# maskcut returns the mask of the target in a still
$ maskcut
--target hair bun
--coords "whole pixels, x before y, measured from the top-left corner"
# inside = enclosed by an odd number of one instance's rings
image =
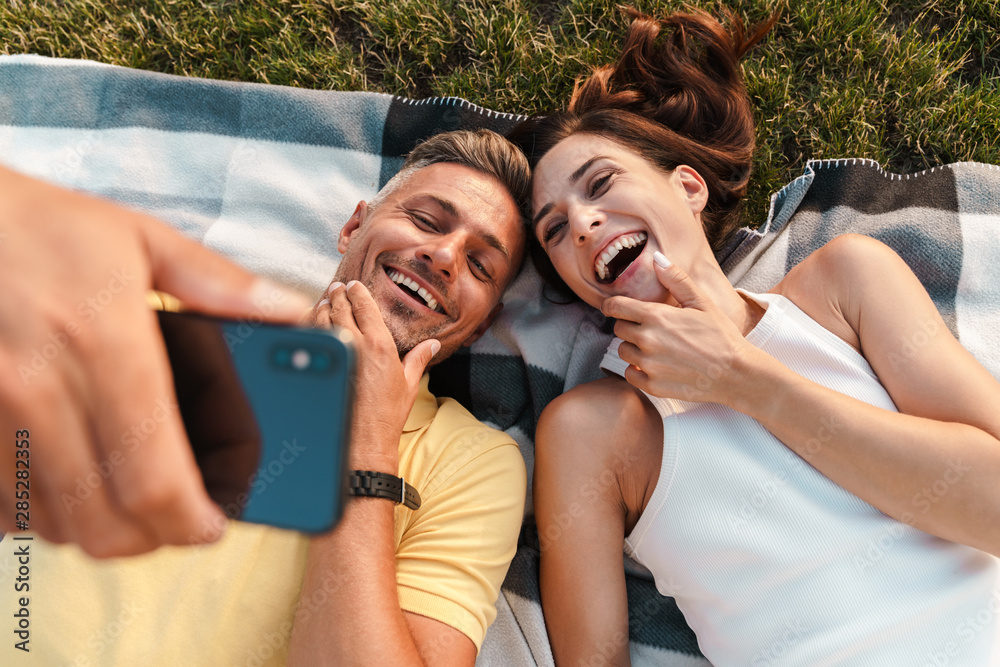
[[[621,52],[615,63],[597,68],[584,80],[578,81],[569,103],[568,112],[580,114],[599,109],[618,109],[640,115],[692,140],[726,150],[738,160],[729,173],[717,175],[727,181],[736,175],[740,197],[748,179],[755,140],[754,123],[739,60],[775,24],[777,13],[749,36],[741,19],[725,9],[723,13],[729,26],[728,30],[709,14],[700,10],[675,13],[659,21],[630,8],[622,8],[632,19]]]

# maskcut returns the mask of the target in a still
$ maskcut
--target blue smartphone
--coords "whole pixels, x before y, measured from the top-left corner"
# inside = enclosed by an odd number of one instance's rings
[[[353,354],[348,336],[340,331],[222,319],[188,312],[159,311],[158,316],[171,367],[179,409],[208,493],[230,518],[318,534],[334,528],[342,513],[346,495],[346,468],[352,408]]]

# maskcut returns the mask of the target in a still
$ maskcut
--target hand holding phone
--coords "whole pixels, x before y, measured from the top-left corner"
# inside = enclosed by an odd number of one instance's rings
[[[187,544],[195,531],[206,542],[219,537],[220,529],[201,530],[221,516],[202,488],[184,441],[180,420],[172,413],[143,436],[141,448],[121,447],[134,429],[160,412],[159,402],[170,397],[168,370],[154,319],[147,308],[146,291],[150,286],[171,292],[196,308],[242,317],[258,311],[262,299],[272,305],[268,318],[293,321],[311,304],[298,294],[275,287],[159,221],[139,212],[0,167],[0,283],[5,288],[0,310],[0,430],[9,437],[27,430],[31,472],[29,499],[16,499],[15,456],[0,459],[0,531],[27,527],[37,536],[55,542],[73,542],[94,557],[124,556],[147,552],[165,544]],[[30,513],[18,527],[15,502],[30,503]]]
[[[332,529],[342,513],[351,417],[351,387],[353,356],[348,337],[338,330],[305,329],[283,325],[228,320],[195,314],[160,311],[158,315],[172,370],[179,408],[207,491],[230,518],[316,533]]]

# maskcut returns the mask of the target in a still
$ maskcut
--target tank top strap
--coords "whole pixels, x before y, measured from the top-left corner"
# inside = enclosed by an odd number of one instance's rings
[[[619,357],[618,350],[620,345],[623,341],[619,337],[614,337],[609,344],[604,356],[600,364],[601,369],[625,378],[625,372],[629,365]],[[657,410],[661,417],[665,419],[676,414],[677,411],[672,399],[666,399],[650,395],[649,393],[643,392],[647,398]]]

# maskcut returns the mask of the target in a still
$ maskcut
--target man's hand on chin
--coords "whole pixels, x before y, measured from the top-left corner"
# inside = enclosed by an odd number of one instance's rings
[[[475,645],[469,640],[462,645],[460,631],[430,618],[411,627],[412,614],[402,612],[397,595],[394,534],[394,505],[383,498],[351,498],[339,527],[331,533],[312,539],[302,591],[324,590],[329,593],[315,609],[296,617],[289,653],[290,665],[360,664],[392,662],[401,665],[423,665],[419,647],[442,642],[443,637],[464,647],[463,665],[475,661]],[[314,309],[313,324],[323,327],[337,326],[353,335],[356,363],[354,410],[349,468],[399,474],[399,443],[405,423],[415,401],[424,369],[441,346],[437,340],[423,341],[400,360],[396,345],[371,294],[363,284],[354,280],[347,285],[335,281]],[[332,571],[344,576],[330,578]]]
[[[430,360],[441,347],[435,338],[421,342],[400,360],[394,340],[383,320],[377,304],[365,286],[356,280],[345,285],[338,282],[331,284],[326,299],[320,301],[315,310],[315,321],[318,326],[335,325],[351,333],[356,356],[356,371],[351,460],[351,467],[371,469],[396,474],[398,466],[398,440],[415,401],[421,378]]]

